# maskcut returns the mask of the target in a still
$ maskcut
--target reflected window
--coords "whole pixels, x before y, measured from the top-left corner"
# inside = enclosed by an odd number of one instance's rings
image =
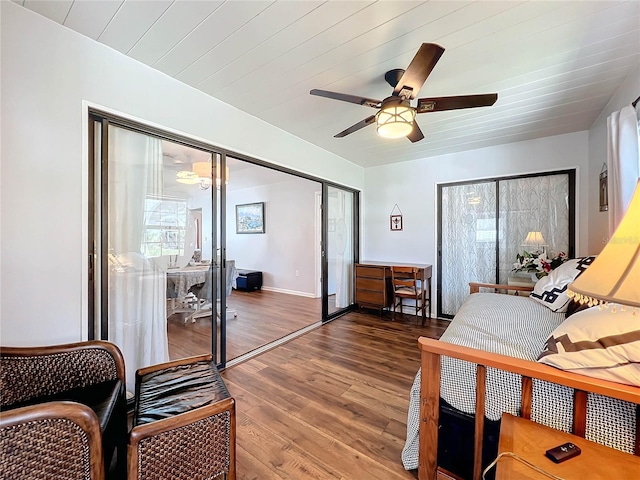
[[[140,253],[147,257],[158,257],[166,255],[184,255],[187,220],[187,204],[185,200],[153,197],[148,196],[145,200],[144,219],[144,230]]]

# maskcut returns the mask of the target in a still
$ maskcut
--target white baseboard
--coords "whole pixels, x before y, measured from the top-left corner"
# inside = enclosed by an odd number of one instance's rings
[[[310,298],[318,298],[312,293],[295,291],[286,289],[276,288],[277,287],[261,286],[263,290],[276,292],[299,296]]]

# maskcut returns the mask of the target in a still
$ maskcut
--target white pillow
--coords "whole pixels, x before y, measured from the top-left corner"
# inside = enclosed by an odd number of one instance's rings
[[[547,342],[545,349],[540,355],[538,361],[561,369],[588,376],[631,385],[640,386],[640,313],[637,308],[634,316],[632,307],[622,312],[620,306],[616,306],[617,312],[612,314],[611,309],[600,310],[597,306],[579,312],[568,318],[553,331]]]
[[[568,285],[574,281],[593,261],[595,256],[571,259],[564,263],[536,282],[530,297],[546,306],[555,312],[566,312],[570,299],[566,293]]]

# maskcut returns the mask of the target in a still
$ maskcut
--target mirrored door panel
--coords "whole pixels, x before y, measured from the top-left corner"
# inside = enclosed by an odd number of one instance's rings
[[[355,237],[354,233],[355,217],[355,199],[354,192],[328,185],[326,203],[327,229],[326,235],[327,283],[326,311],[328,317],[335,313],[351,307],[354,303],[354,275]]]
[[[212,353],[220,366],[298,335],[353,307],[353,267],[357,252],[357,192],[245,157],[237,156],[194,140],[91,109],[89,125],[89,254],[89,338],[101,338],[116,343],[123,351],[127,368],[127,388],[133,392],[135,371],[141,367],[195,355]]]
[[[321,297],[317,294],[319,278],[316,265],[320,257],[320,224],[315,220],[320,217],[319,205],[316,201],[322,190],[321,183],[228,155],[226,159],[227,174],[225,221],[226,260],[228,277],[234,288],[227,291],[226,356],[228,361],[258,350],[267,345],[321,321]]]

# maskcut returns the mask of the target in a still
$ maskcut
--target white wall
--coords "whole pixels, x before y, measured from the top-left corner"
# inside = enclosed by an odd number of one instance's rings
[[[363,169],[244,113],[11,2],[1,1],[1,97],[2,127],[0,201],[2,226],[0,270],[2,301],[0,308],[1,342],[6,345],[38,345],[80,340],[86,336],[87,273],[87,172],[86,103],[102,106],[168,130],[183,133],[206,142],[360,189],[364,182]]]
[[[590,194],[588,202],[589,222],[589,229],[588,246],[589,253],[598,254],[608,241],[608,212],[599,212],[599,194],[598,183],[603,164],[607,162],[607,118],[612,112],[620,110],[635,100],[640,94],[640,64],[631,72],[596,120],[592,125],[589,131],[589,172]]]
[[[315,192],[321,191],[320,183],[293,177],[287,181],[246,189],[229,191],[227,197],[227,258],[235,259],[237,268],[263,271],[263,288],[273,290],[315,297],[315,256],[319,248],[315,243]],[[265,201],[265,234],[236,234],[235,205]]]
[[[580,132],[509,144],[366,169],[365,178],[363,223],[364,227],[364,242],[362,260],[373,261],[408,262],[425,263],[434,265],[434,277],[432,283],[432,295],[435,306],[437,272],[436,241],[436,228],[437,184],[459,181],[565,169],[577,167],[577,207],[576,254],[587,254],[588,220],[587,202],[589,197],[588,168],[588,131]],[[396,202],[403,214],[403,230],[391,232],[389,228],[389,216]]]

